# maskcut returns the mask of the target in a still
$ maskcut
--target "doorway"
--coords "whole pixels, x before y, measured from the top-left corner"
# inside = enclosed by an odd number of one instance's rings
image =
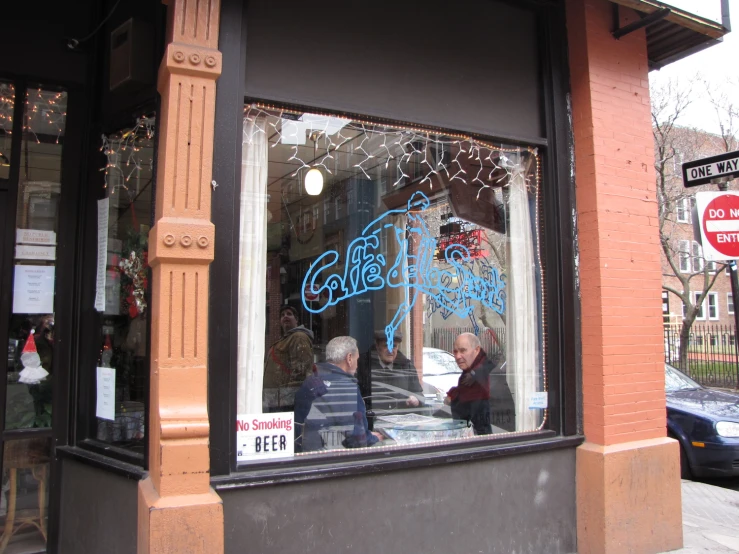
[[[2,478],[0,489],[0,554],[26,554],[46,551],[49,525],[49,492],[51,479],[53,394],[59,360],[55,329],[58,297],[57,276],[62,267],[57,257],[62,195],[68,194],[62,179],[62,157],[65,141],[67,106],[67,91],[45,86],[32,86],[20,81],[0,80],[0,291],[0,342],[7,345],[7,356],[0,356],[0,471]]]

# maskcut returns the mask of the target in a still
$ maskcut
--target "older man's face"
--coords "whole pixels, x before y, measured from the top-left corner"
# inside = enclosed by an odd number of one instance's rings
[[[378,353],[379,357],[383,363],[388,364],[393,363],[398,353],[398,343],[397,339],[394,343],[394,346],[392,350],[389,349],[386,339],[381,340],[376,340],[376,346]]]
[[[478,346],[473,348],[470,343],[469,338],[464,336],[458,336],[454,343],[453,354],[458,367],[464,371],[471,369],[473,363],[480,351],[480,347]]]

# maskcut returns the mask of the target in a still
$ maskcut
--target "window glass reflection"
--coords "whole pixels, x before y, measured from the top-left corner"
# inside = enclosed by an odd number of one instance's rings
[[[47,537],[47,505],[51,447],[50,430],[31,434],[18,431],[51,427],[53,408],[52,401],[55,367],[55,284],[57,260],[57,241],[60,219],[59,207],[63,184],[61,179],[62,155],[65,135],[67,92],[40,87],[26,90],[20,151],[20,166],[16,207],[12,308],[9,329],[5,430],[17,432],[3,440],[3,467],[2,504],[6,508],[4,529],[0,545],[0,551],[36,552],[44,549]],[[3,151],[3,139],[10,136],[0,131],[0,151]],[[8,90],[0,85],[0,97],[7,98]],[[0,130],[2,125],[4,108],[0,104]],[[4,162],[0,155],[0,177]]]
[[[539,249],[540,159],[536,149],[514,147],[426,130],[388,126],[334,116],[271,110],[255,105],[247,107],[244,128],[241,202],[239,307],[238,414],[294,413],[296,451],[301,453],[363,447],[401,446],[536,429],[544,423],[546,403],[542,267]]]
[[[95,402],[97,421],[92,435],[97,439],[126,450],[138,456],[143,455],[145,436],[145,398],[148,370],[148,292],[149,288],[148,237],[153,206],[154,117],[141,117],[133,127],[105,136],[101,149],[106,157],[104,198],[99,202],[103,220],[107,220],[107,257],[104,269],[105,293],[98,296],[96,308],[100,315],[99,323],[98,366],[91,374],[96,393],[109,398],[113,402]]]
[[[56,265],[56,248],[59,223],[59,204],[61,193],[61,167],[65,125],[67,96],[65,92],[38,88],[27,90],[23,116],[23,134],[21,143],[20,172],[16,210],[15,257],[12,309],[9,338],[6,416],[5,429],[20,429],[51,426],[54,340],[54,300]]]

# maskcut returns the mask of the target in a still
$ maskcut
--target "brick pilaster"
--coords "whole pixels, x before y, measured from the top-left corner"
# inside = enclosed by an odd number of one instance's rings
[[[578,552],[657,552],[680,547],[682,540],[677,443],[666,438],[659,236],[645,34],[643,29],[617,40],[612,37],[612,4],[605,0],[567,0],[567,10],[575,151],[582,320],[583,411],[586,443],[578,453]],[[635,12],[623,9],[622,25],[636,18]]]

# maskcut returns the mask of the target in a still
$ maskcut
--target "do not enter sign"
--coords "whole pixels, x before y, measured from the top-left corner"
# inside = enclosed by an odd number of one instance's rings
[[[303,293],[303,297],[305,301],[314,301],[318,300],[319,296],[319,294],[313,291],[310,285],[305,285]]]
[[[699,216],[704,258],[709,261],[720,261],[734,259],[739,259],[739,194],[730,192],[704,192],[696,194],[696,205]]]

